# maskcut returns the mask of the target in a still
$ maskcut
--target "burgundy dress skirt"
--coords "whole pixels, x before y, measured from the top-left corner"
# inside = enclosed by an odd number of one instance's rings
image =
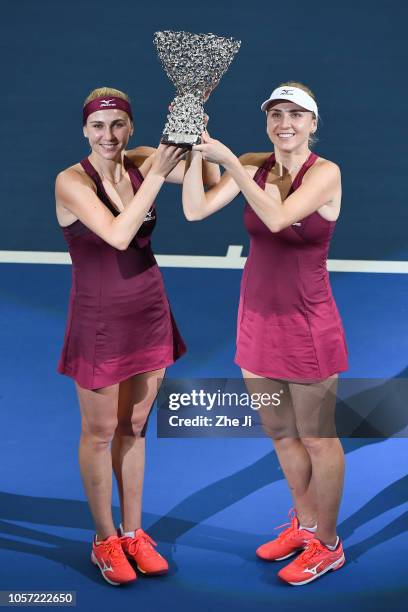
[[[175,323],[166,295],[163,279],[151,249],[150,238],[156,222],[156,212],[153,204],[134,239],[126,250],[121,251],[108,244],[78,220],[69,226],[62,228],[72,260],[72,285],[64,343],[57,371],[75,379],[81,387],[88,389],[98,389],[123,381],[137,374],[167,367],[185,352],[186,348]],[[104,189],[101,179],[89,160],[85,159],[80,164],[96,184],[98,197],[116,217],[119,213],[111,203]],[[125,157],[125,163],[135,194],[144,178],[135,166]]]
[[[243,273],[237,327],[237,348],[235,361],[240,367],[263,377],[309,383],[321,381],[334,374],[348,369],[348,356],[342,322],[332,294],[327,268],[327,258],[330,242],[336,223],[328,221],[315,212],[280,232],[272,233],[247,203],[244,214],[245,224],[251,238],[249,255]],[[273,153],[255,174],[254,179],[263,190],[268,173],[276,161]],[[311,153],[294,180],[289,194],[299,187],[305,173],[317,159],[316,154]]]

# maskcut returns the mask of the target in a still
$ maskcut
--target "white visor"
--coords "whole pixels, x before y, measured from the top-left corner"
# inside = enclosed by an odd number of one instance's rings
[[[295,103],[305,109],[315,113],[316,118],[318,118],[318,108],[314,99],[302,89],[295,87],[287,87],[283,86],[275,89],[270,96],[261,106],[261,111],[266,111],[271,102],[277,100],[286,100]]]

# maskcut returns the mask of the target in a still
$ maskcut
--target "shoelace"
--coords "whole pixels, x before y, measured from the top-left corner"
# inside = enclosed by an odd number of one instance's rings
[[[117,564],[123,560],[123,552],[119,540],[118,541],[105,543],[103,542],[98,545],[103,547],[106,553],[110,558],[113,565]]]
[[[290,519],[291,517],[291,522],[282,524],[282,525],[273,528],[275,529],[275,530],[284,528],[285,527],[289,527],[283,531],[279,534],[277,539],[281,539],[294,529],[294,519],[297,517],[296,512],[294,508],[290,508],[288,515]]]
[[[130,541],[128,548],[130,554],[135,555],[140,551],[138,550],[147,546],[151,547],[152,546],[157,546],[157,543],[147,534],[144,532],[138,535]]]
[[[314,555],[321,551],[321,545],[318,540],[312,539],[302,554],[298,557],[297,561],[302,565],[307,565]]]

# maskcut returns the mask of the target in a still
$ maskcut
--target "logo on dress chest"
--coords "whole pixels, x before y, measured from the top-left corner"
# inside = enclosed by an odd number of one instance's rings
[[[148,222],[155,221],[156,217],[155,209],[153,208],[151,208],[147,213],[144,219],[144,223]]]

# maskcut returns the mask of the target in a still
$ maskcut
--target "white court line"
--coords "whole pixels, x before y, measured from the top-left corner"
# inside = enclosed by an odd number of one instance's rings
[[[163,267],[189,268],[240,269],[244,267],[246,258],[241,255],[243,247],[239,245],[230,245],[225,256],[170,255],[156,255],[157,263]],[[334,272],[381,273],[408,274],[408,261],[343,260],[331,259],[328,263],[328,271]],[[65,252],[0,251],[0,263],[39,264],[55,264],[70,265],[71,261],[69,254]]]

